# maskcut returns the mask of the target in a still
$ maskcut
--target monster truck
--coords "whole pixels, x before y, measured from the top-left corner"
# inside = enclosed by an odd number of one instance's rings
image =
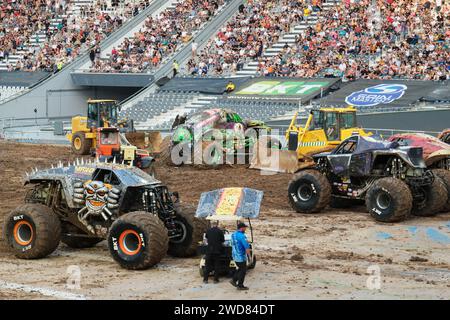
[[[103,240],[107,240],[111,255],[118,264],[127,269],[146,269],[160,262],[167,253],[177,257],[193,256],[197,250],[197,246],[208,226],[206,220],[194,218],[195,208],[180,203],[178,193],[172,193],[159,181],[137,168],[119,164],[92,162],[84,163],[78,162],[67,166],[59,165],[46,170],[35,170],[27,176],[25,184],[31,186],[25,198],[25,203],[12,211],[5,221],[4,236],[11,250],[18,258],[27,259],[43,258],[51,253],[57,248],[60,241],[73,248],[82,248],[91,247]]]
[[[434,175],[441,178],[446,186],[448,195],[448,199],[443,211],[450,212],[450,145],[442,141],[435,137],[421,133],[407,133],[403,134],[397,134],[390,137],[387,141],[394,141],[403,146],[422,147],[424,160],[427,167],[433,171]]]
[[[313,156],[314,164],[296,173],[288,185],[288,195],[289,201],[294,210],[301,213],[312,213],[322,211],[332,200],[346,202],[353,200],[364,200],[368,211],[375,220],[383,222],[394,222],[406,219],[411,214],[426,216],[434,215],[442,209],[447,201],[447,191],[442,180],[431,171],[426,168],[422,153],[422,148],[412,147],[401,147],[398,143],[379,141],[369,137],[353,136],[345,140],[335,149],[329,153],[323,153]]]
[[[242,154],[247,162],[249,154],[260,135],[270,133],[270,128],[264,122],[256,120],[243,120],[236,112],[226,109],[208,109],[196,113],[187,119],[176,120],[173,126],[174,130],[167,145],[161,156],[166,161],[175,165],[181,165],[190,163],[211,165],[214,166],[225,162],[224,157],[229,161],[234,159],[237,154]],[[266,142],[272,146],[279,147],[280,143],[274,138],[269,137]]]

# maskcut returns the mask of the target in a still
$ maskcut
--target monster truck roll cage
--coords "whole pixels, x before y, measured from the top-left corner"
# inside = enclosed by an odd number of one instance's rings
[[[382,169],[376,169],[372,170],[371,177],[367,178],[362,177],[352,176],[352,185],[358,187],[358,198],[363,198],[365,193],[379,178],[388,177],[390,176],[405,181],[410,187],[412,192],[413,198],[419,202],[425,197],[421,187],[429,185],[434,182],[434,175],[431,170],[422,171],[416,176],[414,171],[412,175],[406,175],[407,167],[403,165],[403,160],[397,157],[389,159],[383,167]],[[332,183],[332,188],[337,191],[334,195],[335,197],[344,198],[352,198],[347,196],[338,194],[342,192],[339,189],[350,184],[343,182],[341,178],[332,172],[328,162],[325,158],[318,158],[315,168],[320,172],[329,178]]]
[[[157,215],[167,228],[169,239],[173,239],[182,241],[186,231],[179,224],[175,223],[175,204],[179,202],[179,196],[177,192],[170,192],[166,186],[159,185],[155,186],[129,187],[125,193],[129,193],[124,197],[119,210],[122,214],[135,211],[145,211],[153,215]],[[79,237],[95,237],[99,235],[93,231],[94,226],[86,221],[79,220],[77,213],[78,209],[71,209],[67,204],[61,183],[58,181],[43,181],[34,185],[36,186],[28,191],[25,198],[25,203],[37,203],[42,204],[50,208],[60,217],[62,222],[71,223],[88,234],[75,234]],[[95,220],[95,225],[100,226],[101,233],[106,236],[107,228],[117,216],[110,219],[99,219]]]

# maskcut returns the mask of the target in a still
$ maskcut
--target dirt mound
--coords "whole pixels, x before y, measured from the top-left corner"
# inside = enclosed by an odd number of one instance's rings
[[[248,187],[264,191],[264,197],[262,207],[262,211],[266,213],[272,210],[289,210],[289,206],[287,202],[287,187],[290,176],[289,174],[263,175],[257,170],[252,170],[243,165],[227,166],[223,166],[218,169],[207,169],[190,166],[176,167],[167,166],[158,164],[156,170],[157,174],[157,178],[167,184],[171,190],[178,191],[182,200],[196,205],[202,192],[228,187]]]

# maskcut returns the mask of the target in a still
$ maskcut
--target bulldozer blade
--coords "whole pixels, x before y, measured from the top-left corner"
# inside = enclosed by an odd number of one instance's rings
[[[313,166],[315,163],[312,157],[313,155],[333,150],[336,146],[329,145],[304,154],[299,154],[295,151],[275,149],[259,145],[255,145],[253,155],[250,164],[250,168],[257,169],[264,171],[271,171],[283,173],[294,173],[302,169]]]
[[[162,137],[160,131],[149,131],[147,132],[134,132],[126,133],[125,136],[129,143],[135,146],[139,149],[147,150],[151,154],[160,154],[161,150]]]
[[[261,147],[255,147],[252,158],[250,164],[250,168],[257,169],[264,171],[269,171],[287,173],[294,173],[298,170],[299,166],[299,162],[295,151],[283,150],[273,148]]]

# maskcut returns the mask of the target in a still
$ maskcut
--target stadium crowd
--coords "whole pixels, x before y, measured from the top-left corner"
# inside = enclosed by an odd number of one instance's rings
[[[278,41],[283,34],[290,31],[291,26],[296,25],[311,14],[312,10],[321,11],[322,0],[248,0],[245,5],[241,5],[237,14],[210,40],[199,54],[193,53],[192,59],[188,62],[187,69],[190,74],[197,75],[217,74],[215,75],[234,73],[242,68],[244,64],[250,60],[261,58],[263,51]]]
[[[137,13],[148,5],[150,1],[126,1],[124,6],[117,6],[118,1],[113,1],[116,5],[109,9],[105,0],[93,1],[92,5],[80,8],[79,12],[74,13],[72,4],[70,0],[7,0],[0,3],[0,17],[2,22],[0,26],[0,60],[9,61],[9,57],[16,54],[20,51],[27,50],[21,59],[14,64],[8,63],[8,70],[34,71],[39,70],[51,71],[55,72],[61,69],[64,64],[70,62],[79,54],[97,46],[99,42],[124,23],[123,22]],[[36,34],[40,31],[45,31],[45,41],[41,40]],[[52,26],[51,21],[60,17],[58,25]],[[38,46],[30,45],[33,38]]]
[[[318,22],[314,28],[309,28],[306,33],[297,37],[295,45],[286,45],[277,56],[259,58],[259,73],[268,76],[287,76],[302,77],[335,76],[344,77],[350,80],[357,78],[382,79],[400,78],[432,80],[444,80],[450,78],[450,31],[448,27],[450,22],[449,11],[450,3],[444,4],[443,0],[344,0],[335,8],[319,16]]]
[[[96,71],[107,72],[140,72],[158,67],[164,59],[177,50],[182,44],[187,42],[192,38],[193,32],[197,30],[217,12],[219,8],[224,2],[223,0],[205,1],[207,0],[185,0],[176,4],[175,8],[169,8],[154,17],[148,17],[143,26],[132,38],[126,38],[121,45],[112,49],[109,59],[103,60],[97,59],[91,68]]]
[[[329,76],[345,77],[350,80],[356,78],[401,78],[435,80],[450,78],[450,32],[449,3],[441,0],[343,0],[329,11],[322,10],[322,1],[298,0],[276,0],[254,1],[249,0],[247,4],[240,8],[240,12],[198,53],[194,55],[187,65],[188,72],[193,75],[212,75],[232,74],[242,69],[243,65],[249,61],[258,61],[258,73],[267,76],[283,76],[306,77]],[[294,44],[286,43],[278,55],[271,57],[263,56],[263,50],[276,43],[282,34],[308,17],[313,10],[318,14],[318,23],[298,36]]]

